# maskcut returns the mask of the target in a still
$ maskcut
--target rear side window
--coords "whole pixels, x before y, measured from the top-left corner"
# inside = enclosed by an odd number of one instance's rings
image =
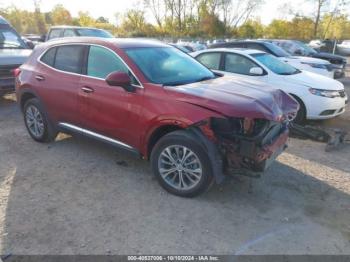
[[[128,73],[128,69],[120,59],[113,53],[105,48],[100,47],[96,46],[91,46],[90,49],[88,58],[87,75],[90,76],[105,79],[107,75],[111,73],[116,71],[120,71]]]
[[[85,46],[75,45],[68,46],[70,45],[66,46],[63,46],[57,47],[56,57],[55,60],[54,67],[59,70],[66,71],[66,72],[79,73],[79,75],[82,71],[82,65],[81,67],[82,62],[84,47]]]
[[[52,29],[50,32],[48,39],[50,39],[59,38],[60,36],[61,30],[59,29]]]
[[[54,66],[55,58],[57,48],[52,48],[50,49],[44,54],[40,60],[44,63],[52,67]]]
[[[207,53],[205,54],[199,55],[197,58],[197,60],[207,67],[214,70],[219,70],[220,66],[221,58],[221,54],[219,53]]]

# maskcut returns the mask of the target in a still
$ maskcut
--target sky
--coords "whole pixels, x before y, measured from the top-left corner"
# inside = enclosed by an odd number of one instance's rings
[[[140,0],[67,0],[42,0],[41,7],[41,11],[46,12],[51,10],[54,5],[61,4],[70,11],[73,16],[77,15],[79,11],[88,11],[93,17],[97,18],[101,16],[107,17],[112,23],[116,23],[115,14],[117,13],[121,13],[136,6]],[[290,5],[293,9],[307,14],[312,12],[313,7],[310,0],[265,0],[265,4],[256,12],[255,16],[258,16],[264,24],[269,24],[274,18],[282,19],[286,19],[290,18],[286,9],[282,7],[286,4]],[[0,0],[0,8],[14,5],[19,8],[29,10],[33,10],[33,0]],[[147,19],[149,22],[153,22],[152,14],[147,14]],[[335,3],[339,0],[330,0]]]

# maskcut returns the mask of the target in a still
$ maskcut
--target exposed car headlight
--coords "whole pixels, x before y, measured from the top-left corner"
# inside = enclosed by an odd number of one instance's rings
[[[330,90],[326,90],[320,89],[310,88],[309,90],[311,94],[320,96],[330,98],[340,97],[340,95],[339,91]]]
[[[314,68],[323,69],[329,70],[328,69],[328,68],[326,64],[309,63],[307,63],[309,62],[300,62],[303,64],[308,65]]]
[[[211,118],[211,127],[215,134],[219,136],[224,138],[231,139],[237,136],[253,137],[258,135],[264,132],[268,127],[270,121],[263,119],[236,118]]]

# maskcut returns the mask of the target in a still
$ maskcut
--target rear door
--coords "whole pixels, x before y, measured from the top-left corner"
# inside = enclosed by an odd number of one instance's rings
[[[77,103],[79,86],[82,70],[82,62],[84,51],[87,46],[79,45],[63,45],[49,49],[40,59],[39,69],[34,76],[36,84],[42,88],[37,88],[40,91],[50,115],[55,121],[78,125],[80,124]]]
[[[143,89],[121,58],[113,51],[104,47],[91,45],[89,49],[86,60],[85,73],[86,75],[82,77],[79,90],[79,112],[83,123],[83,127],[91,131],[116,139],[129,145],[137,145],[139,137],[136,135],[140,132],[135,131],[133,126],[137,126],[140,109],[142,105],[141,101]],[[109,86],[104,79],[111,73],[117,71],[125,72],[129,74],[132,80],[133,84],[137,87],[135,92],[131,93],[126,91],[121,87],[115,86]]]
[[[223,56],[222,52],[207,52],[197,56],[196,59],[201,63],[210,69],[214,71],[218,71],[223,70],[223,66],[222,62],[223,62],[222,56]]]

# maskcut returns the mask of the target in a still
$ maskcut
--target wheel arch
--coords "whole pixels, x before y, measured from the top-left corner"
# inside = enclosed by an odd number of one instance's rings
[[[159,126],[152,131],[148,137],[150,138],[148,139],[147,140],[147,146],[145,158],[148,160],[154,147],[159,140],[164,136],[169,133],[179,130],[183,130],[184,128],[179,125],[173,124],[164,124],[160,126]]]
[[[38,98],[39,100],[39,98],[33,91],[28,89],[24,89],[20,94],[19,97],[19,101],[20,107],[23,113],[24,106],[26,102],[30,99],[34,98]]]
[[[295,99],[296,99],[300,106],[303,107],[304,111],[305,109],[305,114],[307,114],[307,109],[305,104],[301,98],[297,95],[292,93],[289,93],[289,95],[290,95]]]

